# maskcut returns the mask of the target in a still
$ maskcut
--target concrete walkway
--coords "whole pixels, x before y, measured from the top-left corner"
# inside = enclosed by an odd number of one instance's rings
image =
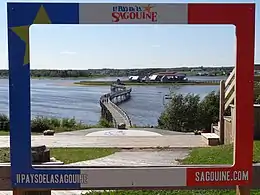
[[[166,130],[155,128],[132,128],[128,130],[137,130],[153,132],[163,135],[193,135],[193,133],[188,133],[173,131]],[[111,130],[115,130],[115,128],[89,128],[91,129],[87,129],[75,131],[66,132],[58,133],[60,135],[84,135],[89,134],[95,132]]]
[[[74,163],[73,163],[69,165],[74,165],[79,166],[77,165],[86,166],[174,166],[178,164],[178,159],[182,159],[186,157],[189,153],[189,149],[175,149],[166,151],[158,150],[150,150],[128,151],[123,151],[117,152],[111,155],[101,158],[87,161]]]
[[[204,147],[208,146],[202,141],[201,135],[175,135],[153,136],[141,136],[143,137],[135,136],[104,136],[94,137],[92,136],[62,135],[56,134],[58,135],[52,136],[35,135],[31,137],[32,145],[45,145],[48,147],[85,147],[114,148],[137,148],[162,147],[181,148]],[[0,136],[0,147],[9,147],[9,136]]]

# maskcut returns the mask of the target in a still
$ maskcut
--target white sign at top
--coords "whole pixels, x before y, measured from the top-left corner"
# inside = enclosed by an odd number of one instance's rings
[[[188,24],[188,8],[187,4],[80,4],[79,9],[79,22],[82,24]]]

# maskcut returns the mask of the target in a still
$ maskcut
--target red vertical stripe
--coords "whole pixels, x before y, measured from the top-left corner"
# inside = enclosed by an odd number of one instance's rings
[[[236,130],[235,161],[235,166],[231,169],[236,170],[243,170],[247,169],[250,173],[250,180],[252,173],[253,141],[254,119],[253,101],[254,95],[253,87],[254,77],[254,54],[255,32],[255,4],[188,4],[188,24],[232,24],[236,26],[237,46],[236,69]],[[202,183],[194,182],[196,169],[187,169],[187,178],[188,185],[202,185]],[[218,185],[218,182],[205,182],[203,185]],[[238,183],[233,181],[226,184],[234,183]],[[239,182],[245,184],[249,182]]]

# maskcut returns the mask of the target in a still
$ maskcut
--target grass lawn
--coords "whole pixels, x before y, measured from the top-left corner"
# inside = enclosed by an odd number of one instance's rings
[[[61,161],[65,163],[66,164],[71,163],[88,160],[104,157],[114,153],[119,150],[115,149],[97,148],[50,148],[51,153],[51,157],[55,157],[56,159]],[[0,148],[0,163],[6,162],[10,162],[9,148]]]
[[[186,159],[182,160],[182,164],[232,164],[233,158],[233,148],[230,144],[225,146],[219,146],[208,148],[201,148],[193,149],[190,155]],[[147,190],[140,191],[134,191],[128,190],[130,191],[114,191],[99,193],[101,192],[94,192],[87,195],[236,195],[235,190],[191,190],[187,191],[183,190],[184,191],[158,190],[151,191]],[[260,141],[256,141],[254,144],[254,160],[256,161],[260,161]],[[260,195],[260,190],[253,190],[252,189],[251,194],[256,195]]]
[[[10,135],[10,132],[8,131],[0,130],[0,136],[6,136]],[[38,133],[32,132],[32,135],[42,135],[42,133]]]
[[[9,135],[9,131],[6,131],[0,130],[0,136],[4,136]]]

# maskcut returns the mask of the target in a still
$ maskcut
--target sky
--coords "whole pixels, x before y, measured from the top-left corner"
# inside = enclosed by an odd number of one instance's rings
[[[145,68],[154,67],[211,66],[230,66],[235,64],[235,32],[233,26],[193,25],[100,25],[33,25],[30,30],[30,55],[31,69],[84,69],[107,68]],[[0,69],[8,69],[7,37],[6,0],[0,2],[0,43],[5,43],[0,45]],[[260,64],[260,1],[256,0],[256,41],[255,62]],[[228,3],[243,2],[255,2],[251,0],[227,0],[223,1],[215,0],[202,0],[198,1],[194,0],[185,0],[181,1],[171,0],[164,0],[165,3],[184,2],[224,2]],[[115,0],[112,2],[125,2],[156,3],[163,1],[147,0]],[[93,2],[110,2],[97,0],[87,1],[89,0],[73,1],[64,0],[61,2],[80,2],[84,3]],[[40,2],[60,2],[62,1],[44,0]],[[32,0],[29,2],[38,2]],[[19,2],[14,0],[11,2]]]

